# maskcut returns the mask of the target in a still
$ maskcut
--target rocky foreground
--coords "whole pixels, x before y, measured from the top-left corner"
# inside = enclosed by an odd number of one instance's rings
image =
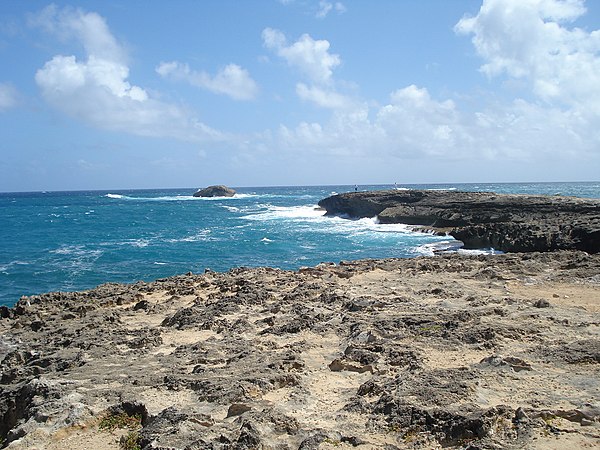
[[[423,190],[389,190],[381,191],[353,192],[335,195],[318,202],[331,215],[345,215],[356,218],[377,216],[382,223],[400,223],[420,226],[442,233],[446,233],[463,242],[467,249],[493,248],[507,252],[525,252],[575,249],[593,253],[600,253],[600,200],[557,196],[502,194],[487,192],[433,191]]]
[[[14,309],[0,308],[0,440],[9,449],[376,449],[418,448],[511,449],[571,449],[600,447],[600,254],[568,252],[474,256],[449,255],[403,260],[375,260],[323,265],[294,272],[262,268],[182,276],[131,285],[107,284],[86,292],[48,294],[21,299]]]

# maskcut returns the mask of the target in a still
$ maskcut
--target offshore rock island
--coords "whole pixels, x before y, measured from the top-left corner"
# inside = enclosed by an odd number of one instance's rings
[[[592,253],[600,253],[600,200],[570,197],[450,191],[412,190],[388,190],[381,191],[353,192],[335,195],[320,201],[318,205],[326,210],[328,215],[345,215],[351,218],[377,217],[381,223],[403,223],[448,234],[463,242],[466,249],[491,248],[507,252],[523,252],[577,249]]]
[[[232,197],[236,194],[235,190],[224,185],[212,185],[214,186],[209,186],[205,188],[199,189],[192,195],[195,197]]]
[[[224,273],[191,274],[132,284],[105,284],[89,291],[24,297],[12,308],[0,307],[0,446],[12,449],[295,449],[402,449],[411,448],[516,449],[589,448],[600,445],[600,254],[597,250],[598,203],[593,201],[546,196],[504,206],[504,197],[495,194],[431,193],[428,207],[420,202],[430,194],[423,191],[343,194],[320,202],[329,214],[369,217],[449,230],[457,239],[459,230],[485,225],[487,232],[478,233],[501,250],[548,242],[544,250],[567,247],[557,251],[487,255],[446,254],[433,257],[326,263],[292,272],[271,268],[237,268]],[[530,231],[502,240],[500,225]],[[492,214],[492,195],[501,199]],[[462,197],[461,207],[449,207]]]

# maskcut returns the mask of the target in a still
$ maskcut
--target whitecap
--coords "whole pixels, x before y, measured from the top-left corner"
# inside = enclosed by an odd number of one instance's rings
[[[67,271],[71,277],[81,272],[91,270],[95,262],[104,252],[98,249],[87,249],[82,245],[64,245],[59,248],[50,251],[50,253],[63,256],[63,258],[58,258],[50,262],[60,270]]]
[[[50,253],[61,255],[87,256],[94,257],[98,257],[104,252],[98,249],[92,250],[87,249],[82,245],[64,245],[59,248],[54,250],[51,250]]]
[[[150,243],[151,242],[147,239],[134,239],[127,241],[123,242],[123,245],[130,245],[134,247],[142,248],[147,247]]]
[[[265,237],[261,239],[261,242],[269,243],[274,241],[266,237]]]
[[[104,197],[115,199],[119,199],[133,201],[157,202],[180,201],[213,201],[236,200],[257,197],[257,195],[249,194],[236,194],[232,197],[195,197],[192,195],[177,195],[169,196],[147,197],[134,197],[118,194],[106,194]]]
[[[412,252],[422,255],[429,256],[433,256],[437,253],[454,252],[458,250],[463,246],[462,242],[455,240],[443,240],[437,242],[427,243],[414,248]]]
[[[129,246],[141,248],[146,247],[151,243],[151,239],[141,238],[136,239],[128,239],[120,241],[112,241],[102,242],[98,245],[105,246]]]
[[[252,220],[272,220],[291,219],[310,220],[324,217],[324,211],[313,205],[309,205],[286,207],[267,205],[267,211],[259,212],[254,214],[250,214],[242,217],[243,219]]]
[[[263,197],[273,197],[272,195],[268,195],[246,194],[241,194],[237,193],[230,197],[226,196],[206,197],[193,197],[194,199],[204,201],[215,201],[232,200],[236,200],[252,198]]]
[[[462,249],[458,249],[458,253],[462,254],[471,255],[497,255],[505,253],[503,252],[492,248],[484,249],[464,249],[460,248]]]
[[[211,236],[210,237],[211,231],[210,229],[202,229],[192,234],[179,238],[172,238],[166,239],[163,241],[169,243],[192,242],[213,241],[218,239]]]

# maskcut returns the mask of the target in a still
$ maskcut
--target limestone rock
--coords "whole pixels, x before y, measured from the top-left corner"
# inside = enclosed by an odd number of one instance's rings
[[[192,195],[195,197],[233,197],[237,192],[233,189],[223,185],[213,185],[199,190]]]
[[[563,249],[575,249],[593,253],[600,253],[600,200],[558,196],[499,194],[487,192],[433,191],[418,190],[398,191],[381,191],[353,192],[334,195],[320,201],[319,206],[325,209],[328,215],[339,215],[357,218],[377,216],[381,223],[400,223],[417,226],[421,229],[429,229],[439,233],[446,232],[462,242],[467,249],[488,248],[511,252],[549,251]]]
[[[0,445],[15,450],[38,448],[90,448],[88,442],[99,442],[95,448],[106,448],[121,433],[141,449],[283,449],[507,448],[596,448],[600,442],[600,406],[596,403],[600,370],[600,341],[598,327],[600,255],[574,251],[492,255],[443,254],[435,257],[354,261],[296,271],[262,268],[237,268],[225,273],[188,274],[128,285],[109,283],[84,292],[60,292],[24,297],[0,317]],[[123,418],[135,428],[120,429],[113,434],[98,429],[98,421],[108,415]],[[552,308],[534,309],[536,300],[553,297]]]

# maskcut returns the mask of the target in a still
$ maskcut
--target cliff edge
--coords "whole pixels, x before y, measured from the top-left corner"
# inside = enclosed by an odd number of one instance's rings
[[[345,215],[351,218],[372,217],[377,216],[381,223],[401,223],[420,226],[447,233],[464,243],[465,249],[492,248],[508,252],[526,252],[570,249],[596,253],[600,252],[600,200],[557,196],[502,194],[486,192],[435,191],[417,190],[386,190],[382,191],[352,192],[335,195],[319,201],[319,206],[325,209],[328,215]]]

